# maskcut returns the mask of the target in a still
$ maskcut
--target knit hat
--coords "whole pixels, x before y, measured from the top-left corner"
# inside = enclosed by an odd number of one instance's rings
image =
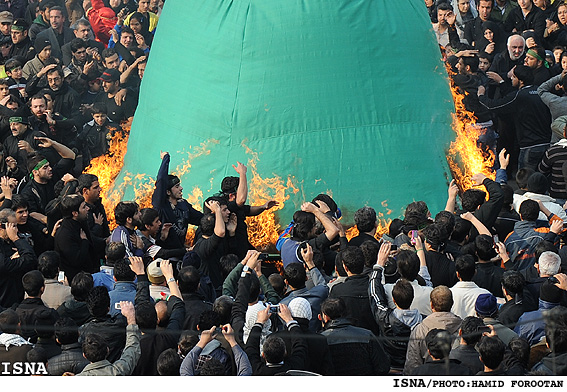
[[[162,272],[160,267],[158,266],[158,262],[164,261],[160,258],[157,258],[149,264],[146,271],[147,273],[148,279],[151,283],[156,284],[161,284],[165,282],[165,278]]]
[[[560,303],[563,296],[564,291],[558,287],[548,279],[541,284],[540,291],[540,299],[549,303],[558,304]]]
[[[50,41],[46,39],[37,38],[34,43],[34,46],[36,53],[39,53],[44,50],[47,46],[51,46],[52,45]]]
[[[291,313],[292,317],[297,318],[303,318],[311,321],[312,315],[312,310],[309,301],[302,297],[298,297],[289,302],[288,307]]]
[[[497,312],[498,308],[497,301],[495,296],[491,294],[480,294],[477,298],[475,305],[475,309],[478,315],[483,316],[490,316]]]

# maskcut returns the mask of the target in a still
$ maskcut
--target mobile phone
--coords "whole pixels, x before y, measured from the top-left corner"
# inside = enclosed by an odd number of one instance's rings
[[[64,282],[65,278],[65,274],[64,271],[59,271],[58,277],[58,281],[60,282]]]
[[[115,304],[115,309],[117,310],[121,310],[121,306],[119,302],[118,302],[116,303]]]
[[[491,329],[487,326],[479,326],[477,329],[478,332],[482,333],[487,332],[485,333],[490,333],[491,331]]]
[[[159,268],[161,264],[161,261],[156,261],[156,266]]]
[[[410,241],[412,245],[415,245],[416,243],[416,239],[418,235],[418,231],[416,230],[411,230],[409,234],[410,234]]]
[[[397,250],[397,246],[398,245],[392,244],[390,248],[391,251],[393,251]]]
[[[270,305],[269,308],[269,313],[271,314],[275,314],[279,313],[279,305]]]
[[[494,236],[493,234],[493,239],[495,244],[497,244],[499,242],[499,238],[497,234],[495,234]]]
[[[216,327],[215,330],[215,334],[222,334],[222,328],[220,327]]]

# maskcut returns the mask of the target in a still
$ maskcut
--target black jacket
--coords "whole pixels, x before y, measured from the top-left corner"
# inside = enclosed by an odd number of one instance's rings
[[[348,277],[344,282],[334,285],[329,294],[329,298],[343,298],[347,307],[347,313],[343,316],[350,321],[352,325],[370,330],[376,335],[380,335],[380,329],[374,318],[372,313],[368,291],[369,281],[369,276],[360,274]]]
[[[62,353],[49,359],[47,367],[49,375],[56,376],[60,376],[66,372],[70,372],[74,374],[80,373],[89,362],[83,355],[81,346],[78,342],[61,346]]]
[[[374,334],[369,330],[353,326],[345,319],[337,319],[329,322],[325,325],[325,329],[322,333],[326,338],[330,349],[334,367],[335,375],[384,375],[388,373],[390,369],[390,359],[383,347]]]
[[[114,316],[106,315],[103,317],[97,318],[93,317],[87,323],[80,327],[79,332],[80,332],[79,343],[82,344],[87,334],[94,333],[102,335],[106,341],[110,350],[108,357],[106,359],[110,362],[114,362],[119,359],[126,344],[126,332],[127,320],[121,313]]]
[[[10,241],[0,239],[0,307],[8,308],[24,299],[24,291],[22,283],[22,279],[23,275],[37,267],[37,259],[32,247],[26,239],[20,239],[13,243]],[[19,257],[11,259],[11,257],[17,250]]]
[[[414,376],[439,376],[443,375],[452,376],[472,376],[473,374],[469,368],[461,364],[460,361],[453,359],[446,360],[435,360],[424,364],[412,370],[409,375]]]

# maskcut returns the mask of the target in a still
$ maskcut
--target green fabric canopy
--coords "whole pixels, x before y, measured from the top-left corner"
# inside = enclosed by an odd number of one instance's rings
[[[262,177],[291,178],[299,192],[288,192],[290,198],[279,215],[285,225],[303,200],[309,200],[319,193],[331,193],[350,223],[355,209],[368,205],[379,211],[391,210],[390,218],[402,216],[406,205],[415,200],[424,200],[433,212],[444,208],[449,173],[445,153],[453,136],[450,113],[454,108],[446,74],[423,0],[386,1],[380,0],[217,0],[213,1],[167,1],[161,17],[145,74],[122,173],[143,173],[155,178],[160,162],[159,150],[170,151],[173,169],[201,148],[206,152],[189,160],[192,168],[180,177],[186,192],[198,186],[206,198],[219,190],[222,177],[236,174],[232,166],[236,161],[247,162],[257,152],[257,173]],[[134,197],[133,186],[126,189],[125,199]]]

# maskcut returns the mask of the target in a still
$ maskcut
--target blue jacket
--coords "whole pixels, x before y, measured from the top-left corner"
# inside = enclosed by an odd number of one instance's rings
[[[537,227],[536,221],[525,221],[523,220],[515,223],[513,232],[506,238],[505,243],[506,249],[510,256],[514,270],[523,270],[535,264],[536,258],[536,248],[539,243],[544,240],[554,243],[557,237],[556,234],[550,231],[549,227]],[[552,214],[549,218],[550,222],[556,219],[561,219]]]
[[[121,311],[115,308],[115,304],[121,301],[128,301],[134,304],[136,293],[136,284],[133,282],[129,282],[121,281],[115,283],[113,290],[109,291],[110,301],[110,308],[109,315],[113,316],[114,315],[121,313]]]
[[[551,309],[559,305],[539,299],[539,310],[524,313],[519,319],[514,330],[520,337],[526,339],[531,346],[538,343],[545,335],[545,324],[543,316],[543,311]]]

